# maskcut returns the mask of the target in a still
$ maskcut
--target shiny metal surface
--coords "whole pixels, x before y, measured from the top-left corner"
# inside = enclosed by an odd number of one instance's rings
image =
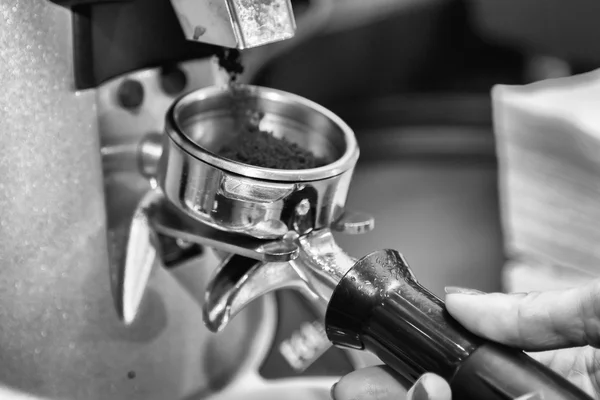
[[[162,135],[155,133],[151,133],[144,136],[140,134],[140,138],[131,141],[104,147],[101,149],[102,163],[104,174],[127,172],[138,173],[143,177],[147,179],[154,179],[157,173],[158,165],[162,152]]]
[[[244,313],[243,320],[239,325],[235,320],[231,322],[238,325],[226,328],[228,338],[221,338],[213,334],[206,336],[207,330],[203,329],[200,339],[209,341],[205,343],[211,346],[204,359],[198,360],[205,368],[209,384],[199,388],[199,390],[180,400],[203,399],[218,395],[232,387],[239,387],[240,382],[246,382],[249,377],[257,376],[260,368],[273,346],[278,322],[277,317],[278,310],[275,298],[271,295],[267,295],[257,300],[254,310]],[[210,274],[214,272],[213,268],[199,272],[199,265],[193,261],[171,271],[172,276],[182,285],[200,306],[204,301],[204,294],[206,290]],[[208,250],[206,258],[210,265],[216,266],[220,258],[214,251]]]
[[[335,231],[344,233],[358,235],[370,232],[375,228],[375,220],[371,215],[363,213],[345,210],[341,217],[334,222],[331,228]]]
[[[150,190],[142,197],[133,214],[126,240],[127,244],[122,262],[118,269],[120,275],[118,281],[123,286],[119,289],[121,293],[117,298],[122,300],[122,304],[116,308],[121,312],[121,317],[126,324],[131,324],[137,315],[153,268],[160,260],[158,252],[158,238],[152,227],[148,210],[162,197],[158,190]]]
[[[182,28],[187,39],[231,48],[247,49],[292,38],[295,34],[296,26],[294,15],[290,0],[171,0]]]
[[[134,282],[136,273],[141,282],[148,270],[141,270],[140,266],[130,266],[131,270],[122,271],[123,276],[130,276],[134,291],[129,292],[122,290],[125,305],[128,298],[135,297],[129,304],[130,310],[136,317],[131,324],[124,327],[118,319],[111,301],[107,313],[117,320],[114,324],[124,331],[139,330],[152,327],[149,322],[163,321],[179,329],[179,334],[162,339],[162,359],[151,365],[135,365],[136,376],[135,383],[149,373],[146,369],[153,371],[155,381],[145,380],[139,383],[140,399],[162,399],[167,398],[182,399],[200,392],[205,396],[210,392],[218,390],[236,377],[245,362],[253,356],[256,346],[267,346],[261,342],[269,339],[275,330],[276,316],[274,299],[268,296],[257,300],[240,319],[232,322],[223,335],[214,335],[203,325],[201,303],[206,287],[218,265],[218,258],[208,251],[205,255],[193,259],[172,271],[165,270],[159,260],[154,264],[146,288]],[[142,184],[141,176],[129,172],[106,175],[107,209],[111,210],[109,224],[111,251],[115,263],[113,268],[124,264],[118,264],[131,227],[130,218],[139,207],[141,198],[148,195],[149,183]],[[131,308],[136,296],[142,294],[139,311]],[[131,357],[129,348],[122,347],[123,357]],[[165,289],[169,290],[159,303],[157,296]],[[169,384],[169,388],[159,388],[155,386]],[[138,358],[146,355],[135,352]],[[111,393],[105,398],[112,399]]]
[[[280,238],[292,227],[293,222],[286,218],[286,213],[293,213],[300,201],[309,201],[313,230],[327,227],[341,216],[353,171],[359,152],[353,132],[344,122],[324,108],[303,98],[276,90],[246,86],[247,94],[243,101],[252,101],[254,107],[265,114],[259,128],[271,131],[313,152],[316,156],[328,160],[329,164],[318,168],[303,170],[280,170],[255,167],[222,158],[216,154],[223,145],[235,139],[238,132],[234,127],[236,121],[232,112],[232,94],[228,87],[212,87],[188,94],[175,103],[167,116],[166,132],[168,137],[165,141],[158,180],[168,200],[193,218],[215,228],[265,239]]]
[[[151,223],[155,231],[161,234],[184,240],[192,243],[196,243],[215,248],[223,251],[241,255],[254,259],[270,262],[277,261],[288,261],[298,256],[298,247],[295,243],[284,238],[277,240],[270,241],[257,239],[250,236],[235,234],[215,229],[191,219],[190,217],[174,209],[165,200],[157,202],[150,212]]]
[[[171,107],[166,119],[166,136],[158,173],[158,181],[168,202],[189,219],[179,217],[179,228],[169,230],[164,228],[178,219],[175,214],[165,214],[167,207],[154,217],[155,225],[162,233],[189,240],[195,240],[233,254],[225,260],[207,289],[203,315],[208,328],[214,331],[222,330],[232,318],[254,300],[263,295],[282,288],[295,288],[322,306],[326,304],[338,282],[354,264],[355,260],[349,257],[336,243],[328,227],[333,226],[337,231],[360,234],[373,228],[373,218],[344,210],[347,192],[359,151],[353,131],[333,113],[301,97],[275,90],[244,85],[237,87],[213,87],[193,92],[181,98]],[[261,168],[228,160],[217,155],[222,146],[237,139],[240,110],[245,119],[248,112],[263,114],[259,127],[300,145],[328,162],[325,166],[306,170],[284,170]],[[294,251],[293,257],[278,262],[248,252],[243,244],[251,238],[272,239],[271,246],[285,245]],[[211,232],[209,227],[222,230],[221,234]]]
[[[283,398],[287,399],[318,400],[330,400],[330,387],[338,381],[340,377],[303,377],[273,380],[264,379],[259,372],[268,354],[273,348],[273,335],[271,330],[260,330],[255,333],[260,338],[251,350],[247,357],[243,359],[235,377],[217,392],[210,393],[208,396],[204,393],[189,396],[185,400],[234,400],[242,399],[279,400]],[[190,277],[194,277],[196,267],[191,265],[182,271],[179,267],[173,274],[180,274],[179,280],[189,282],[198,282]],[[367,359],[364,352],[350,354],[356,366],[374,365],[381,362]],[[261,326],[271,326],[273,314],[270,307],[266,307],[267,312]],[[207,287],[202,286],[191,290],[197,294],[202,293]],[[271,299],[271,295],[267,294],[266,296],[257,298],[258,302]],[[199,303],[203,303],[205,298],[198,298]],[[232,330],[229,326],[226,331]]]
[[[323,305],[327,304],[335,288],[344,275],[352,268],[356,260],[348,255],[336,244],[333,236],[329,230],[323,229],[296,239],[300,250],[299,257],[286,263],[256,262],[236,256],[230,257],[217,271],[207,290],[204,305],[204,317],[207,327],[211,330],[217,332],[224,328],[230,320],[254,300],[265,294],[284,288],[289,288],[299,290],[310,299]]]
[[[354,166],[359,152],[353,132],[333,114],[319,106],[297,96],[264,88],[248,87],[251,98],[277,133],[316,151],[318,156],[331,161],[327,166],[310,170],[288,171],[253,167],[224,159],[215,154],[223,143],[236,138],[229,88],[213,87],[190,93],[176,102],[168,112],[164,148],[158,167],[158,176],[165,198],[152,197],[156,200],[141,220],[152,226],[153,232],[204,245],[229,254],[210,283],[204,304],[204,320],[209,329],[219,331],[225,327],[230,319],[259,297],[281,288],[295,288],[322,305],[326,303],[334,287],[354,262],[335,243],[328,226],[340,232],[359,234],[373,229],[373,220],[370,216],[344,210],[345,199]],[[143,285],[129,285],[137,290],[129,293],[120,291],[121,312],[126,323],[130,323],[143,293]],[[145,154],[152,156],[160,154],[155,140],[149,140],[151,151],[145,151],[143,146],[127,146],[123,152],[116,152],[114,157],[125,159],[123,168],[130,167]],[[131,272],[125,271],[124,275],[133,277],[141,271],[149,272],[138,266],[130,266]],[[138,172],[149,168],[137,167]],[[146,280],[143,274],[138,279]]]
[[[243,399],[278,400],[282,399],[323,400],[330,399],[330,388],[341,377],[302,377],[272,380],[267,380],[260,375],[259,371],[273,347],[273,336],[269,332],[259,331],[255,335],[262,335],[261,338],[251,350],[249,355],[242,362],[235,377],[217,392],[210,393],[207,397],[204,393],[190,396],[184,400],[233,400]],[[269,299],[271,295],[266,295],[263,299]],[[361,360],[356,359],[358,366]],[[270,322],[270,318],[266,318],[266,322]],[[259,297],[258,301],[263,301]],[[267,316],[272,315],[267,312]]]
[[[360,153],[352,129],[336,115],[324,107],[303,97],[275,89],[250,85],[235,85],[232,90],[228,85],[206,87],[188,94],[177,100],[167,114],[166,132],[171,140],[198,159],[220,168],[243,176],[278,182],[302,182],[320,180],[341,174],[353,168]],[[221,146],[237,138],[240,132],[234,129],[236,123],[242,122],[236,112],[243,115],[247,113],[262,113],[259,128],[273,133],[277,137],[284,138],[310,151],[317,157],[324,159],[328,164],[318,168],[299,170],[288,170],[261,168],[228,160],[217,155]]]
[[[212,332],[218,332],[225,327],[232,318],[249,303],[265,294],[284,288],[290,288],[303,289],[305,285],[289,263],[271,263],[259,262],[236,255],[232,255],[226,259],[207,289],[204,303],[204,322]]]

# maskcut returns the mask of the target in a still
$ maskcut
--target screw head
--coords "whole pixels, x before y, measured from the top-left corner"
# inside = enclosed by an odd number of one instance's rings
[[[310,204],[309,200],[305,199],[303,199],[296,207],[296,212],[297,216],[306,216],[310,210]]]
[[[125,79],[120,85],[117,92],[117,100],[120,106],[124,108],[129,110],[133,110],[139,108],[142,104],[144,100],[145,92],[143,85],[139,81],[131,79]]]
[[[177,66],[165,66],[161,69],[160,76],[160,83],[161,87],[166,94],[173,96],[177,95],[183,91],[186,87],[188,83],[188,78],[184,71]]]

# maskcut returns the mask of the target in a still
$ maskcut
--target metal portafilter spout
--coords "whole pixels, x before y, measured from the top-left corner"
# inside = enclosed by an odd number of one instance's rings
[[[337,346],[371,351],[397,372],[413,382],[425,372],[438,373],[450,383],[454,398],[469,400],[512,400],[534,393],[547,400],[591,398],[566,380],[520,351],[487,341],[468,332],[449,315],[442,301],[418,283],[403,257],[395,250],[378,251],[357,260],[346,254],[335,242],[332,231],[358,234],[374,228],[371,217],[345,210],[345,202],[359,151],[353,132],[344,122],[323,107],[298,96],[267,88],[243,86],[244,103],[261,113],[260,129],[299,145],[327,162],[321,167],[303,170],[283,170],[256,167],[220,157],[219,149],[237,139],[235,103],[239,100],[228,87],[213,87],[188,94],[176,101],[167,116],[162,155],[157,166],[157,187],[141,203],[137,226],[142,238],[131,235],[132,255],[123,272],[122,314],[127,323],[132,321],[141,300],[149,263],[143,254],[154,242],[153,235],[160,234],[207,245],[227,254],[207,290],[204,307],[205,324],[217,333],[241,310],[258,297],[281,288],[294,288],[327,307],[325,322],[328,338]]]

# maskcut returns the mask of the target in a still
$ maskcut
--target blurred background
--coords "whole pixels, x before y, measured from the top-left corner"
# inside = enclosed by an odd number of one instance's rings
[[[600,66],[600,45],[594,40],[599,30],[600,3],[590,0],[561,1],[552,0],[300,0],[293,3],[304,18],[300,39],[254,71],[253,79],[255,83],[285,90],[305,96],[335,111],[356,130],[362,151],[361,159],[351,191],[350,206],[375,213],[377,229],[366,237],[340,237],[340,242],[356,256],[362,256],[376,248],[389,247],[402,250],[421,281],[441,295],[445,285],[461,285],[488,291],[502,289],[501,271],[505,261],[498,201],[497,167],[491,108],[491,89],[498,84],[520,85],[590,71]]]

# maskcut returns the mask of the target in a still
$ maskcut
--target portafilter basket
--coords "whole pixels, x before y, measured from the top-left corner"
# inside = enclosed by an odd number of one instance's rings
[[[277,90],[253,86],[239,85],[207,88],[185,95],[173,105],[167,115],[166,132],[158,181],[167,199],[178,208],[194,219],[217,229],[264,239],[274,239],[284,236],[289,230],[304,234],[312,230],[329,227],[342,216],[353,171],[359,156],[359,151],[353,131],[338,117],[323,107],[304,98]],[[240,108],[262,113],[259,128],[311,152],[328,164],[317,168],[300,170],[285,170],[256,167],[224,158],[219,155],[220,148],[239,138]]]
[[[206,326],[216,332],[222,330],[233,317],[257,297],[284,288],[294,288],[326,307],[325,326],[328,339],[337,346],[371,351],[398,373],[413,382],[425,372],[437,373],[450,383],[453,397],[466,400],[514,400],[538,393],[546,400],[591,400],[588,396],[565,379],[518,350],[492,343],[469,333],[449,315],[442,300],[418,283],[402,255],[394,250],[377,251],[358,260],[349,256],[335,243],[331,230],[359,234],[373,227],[372,219],[343,209],[359,152],[353,132],[343,121],[319,105],[289,93],[253,86],[207,88],[188,94],[176,101],[168,113],[162,153],[157,176],[160,188],[152,191],[141,201],[132,225],[123,283],[123,319],[130,322],[136,314],[153,259],[152,237],[155,233],[210,246],[221,252],[223,260],[207,290],[203,307]],[[322,167],[304,170],[279,170],[255,167],[219,157],[220,148],[238,139],[240,110],[255,112],[262,117],[259,128],[284,138],[310,151],[327,163]]]

